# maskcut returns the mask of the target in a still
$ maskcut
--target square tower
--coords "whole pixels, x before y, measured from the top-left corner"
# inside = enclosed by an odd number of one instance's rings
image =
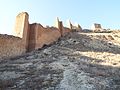
[[[15,28],[13,34],[15,36],[22,38],[23,43],[21,44],[25,46],[26,50],[28,49],[29,35],[29,30],[28,32],[29,28],[29,20],[28,22],[29,16],[27,12],[21,12],[23,13],[19,13],[16,17]]]

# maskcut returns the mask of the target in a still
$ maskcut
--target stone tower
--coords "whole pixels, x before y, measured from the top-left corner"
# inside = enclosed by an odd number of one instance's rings
[[[22,38],[23,42],[23,46],[24,44],[26,51],[28,48],[29,34],[29,33],[28,29],[29,31],[29,23],[28,19],[29,21],[29,16],[27,12],[21,12],[23,13],[19,13],[16,17],[15,27],[14,32],[14,36],[16,36]]]
[[[102,29],[101,24],[95,23],[91,26],[91,29],[94,31],[101,31]]]

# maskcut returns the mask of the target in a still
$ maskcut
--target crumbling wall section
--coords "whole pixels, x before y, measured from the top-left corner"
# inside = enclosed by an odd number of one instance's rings
[[[63,25],[62,21],[59,21],[59,18],[57,18],[55,23],[55,27],[58,28],[58,29],[60,33],[62,37],[63,35]]]
[[[36,44],[35,49],[40,48],[44,45],[48,45],[51,44],[56,41],[61,37],[61,35],[57,28],[52,27],[46,28],[42,27],[41,25],[37,25],[37,29],[36,38]]]
[[[22,54],[25,53],[26,50],[24,46],[23,45],[22,39],[20,38],[8,35],[1,35],[0,33],[0,59],[11,57],[17,56]]]
[[[35,49],[41,48],[45,45],[47,45],[51,44],[56,41],[61,37],[61,35],[58,29],[54,27],[48,27],[46,28],[41,25],[42,24],[33,23],[35,24],[31,24],[30,26],[30,30],[29,45],[29,51],[31,51]]]
[[[19,13],[16,17],[15,28],[13,32],[13,35],[15,36],[5,35],[0,35],[0,59],[3,58],[12,57],[20,55],[24,53],[28,50],[29,36],[29,16],[27,12],[21,12],[23,13]]]
[[[29,42],[28,45],[29,43],[28,47],[28,51],[27,49],[28,52],[34,50],[35,49],[36,39],[36,23],[28,25],[30,26],[29,31]]]
[[[68,26],[71,30],[72,31],[76,31],[81,32],[82,31],[82,27],[78,24],[76,23],[74,26],[69,20],[68,25]]]
[[[63,36],[64,36],[70,33],[71,31],[71,29],[66,27],[63,27]]]
[[[61,36],[64,36],[70,32],[71,32],[71,27],[67,27],[69,28],[63,26],[62,20],[61,22],[59,19],[60,18],[57,18],[55,23],[55,27],[58,28],[59,32],[60,32]]]
[[[20,55],[23,53],[28,52],[26,51],[31,51],[36,49],[41,48],[45,45],[49,45],[56,41],[62,36],[64,36],[70,32],[71,32],[71,28],[68,28],[64,27],[62,21],[58,21],[60,20],[57,18],[56,25],[55,27],[44,27],[40,24],[37,23],[29,24],[29,17],[28,13],[24,12],[23,12],[19,14],[18,14],[16,18],[16,20],[14,32],[14,36],[6,35],[0,35],[0,58],[12,57]]]

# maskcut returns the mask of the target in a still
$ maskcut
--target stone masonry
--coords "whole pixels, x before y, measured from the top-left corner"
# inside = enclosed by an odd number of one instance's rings
[[[0,44],[1,42],[2,44],[3,40],[7,42],[4,42],[4,46],[1,44],[1,48],[4,48],[0,50],[0,59],[6,57],[12,57],[20,55],[26,52],[32,51],[36,49],[42,48],[45,45],[49,45],[53,43],[59,39],[60,37],[64,36],[70,32],[74,30],[76,31],[80,31],[82,28],[81,29],[80,25],[75,26],[70,23],[71,27],[64,27],[62,21],[59,21],[59,18],[57,18],[56,23],[57,24],[53,27],[44,27],[40,24],[38,23],[34,23],[30,24],[29,21],[29,16],[27,12],[23,12],[19,13],[16,17],[15,27],[13,35],[15,36],[13,37],[12,37],[8,35],[8,36],[12,39],[4,38],[4,36],[0,37]],[[17,50],[17,54],[15,51]],[[19,38],[21,39],[16,39]],[[11,42],[11,46],[10,44]],[[17,47],[18,49],[16,49]],[[12,50],[12,54],[11,52]]]
[[[16,36],[22,38],[23,42],[24,45],[26,49],[28,49],[28,45],[29,33],[28,34],[29,26],[29,16],[27,12],[23,12],[19,14],[18,14],[16,18],[16,20],[14,32],[14,36]]]

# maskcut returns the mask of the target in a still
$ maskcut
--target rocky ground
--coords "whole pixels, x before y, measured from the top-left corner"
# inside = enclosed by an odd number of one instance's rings
[[[86,33],[74,32],[60,39],[59,41],[52,45],[26,54],[21,56],[9,59],[3,60],[0,61],[0,89],[3,90],[120,90],[120,35],[117,33]]]

